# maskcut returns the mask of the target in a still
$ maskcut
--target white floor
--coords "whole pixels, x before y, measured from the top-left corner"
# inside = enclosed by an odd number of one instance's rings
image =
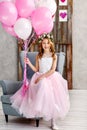
[[[69,90],[70,95],[71,107],[69,112],[65,119],[61,121],[58,121],[59,128],[61,128],[58,130],[87,130],[87,90]],[[6,124],[4,116],[3,114],[1,102],[0,103],[0,130],[17,130],[15,129],[20,130],[48,130],[52,129],[50,127],[50,121],[48,122],[41,120],[40,119],[40,124],[38,128],[35,126],[35,122],[36,121],[27,119],[23,118],[20,118],[12,116],[9,116],[9,122],[7,123]],[[0,87],[0,95],[2,94],[1,89]]]

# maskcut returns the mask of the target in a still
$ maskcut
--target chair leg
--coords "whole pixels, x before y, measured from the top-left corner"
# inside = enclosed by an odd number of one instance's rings
[[[5,119],[7,123],[8,121],[8,115],[5,115]]]
[[[36,127],[39,127],[39,119],[36,119]]]

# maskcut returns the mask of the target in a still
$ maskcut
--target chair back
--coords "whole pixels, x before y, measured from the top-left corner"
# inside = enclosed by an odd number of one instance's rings
[[[57,66],[56,71],[58,71],[62,76],[63,74],[64,67],[65,61],[65,53],[64,52],[55,53],[57,54],[57,60],[58,58],[57,62]],[[38,52],[29,52],[28,51],[27,56],[30,60],[33,65],[35,65],[36,54],[37,56]],[[23,78],[24,66],[24,59],[25,53],[26,52],[22,51],[20,53],[20,61],[22,69],[22,76]],[[27,78],[30,79],[34,73],[32,69],[27,65]]]

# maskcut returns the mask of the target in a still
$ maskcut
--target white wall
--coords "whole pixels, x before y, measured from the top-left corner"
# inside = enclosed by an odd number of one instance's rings
[[[16,39],[9,34],[5,32],[0,23],[0,80],[2,79],[17,80],[17,53],[18,55],[17,48],[17,43]]]
[[[76,89],[87,89],[87,0],[73,0],[73,87]]]

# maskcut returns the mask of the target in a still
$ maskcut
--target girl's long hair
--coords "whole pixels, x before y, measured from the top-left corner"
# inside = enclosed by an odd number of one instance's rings
[[[47,39],[51,46],[50,47],[50,52],[52,52],[52,57],[54,58],[55,57],[55,53],[54,44],[49,38],[45,38],[43,39]],[[42,49],[42,44],[43,40],[40,44],[39,42],[39,48],[38,49],[39,53],[38,54],[39,58],[42,58],[44,51],[43,47]]]

